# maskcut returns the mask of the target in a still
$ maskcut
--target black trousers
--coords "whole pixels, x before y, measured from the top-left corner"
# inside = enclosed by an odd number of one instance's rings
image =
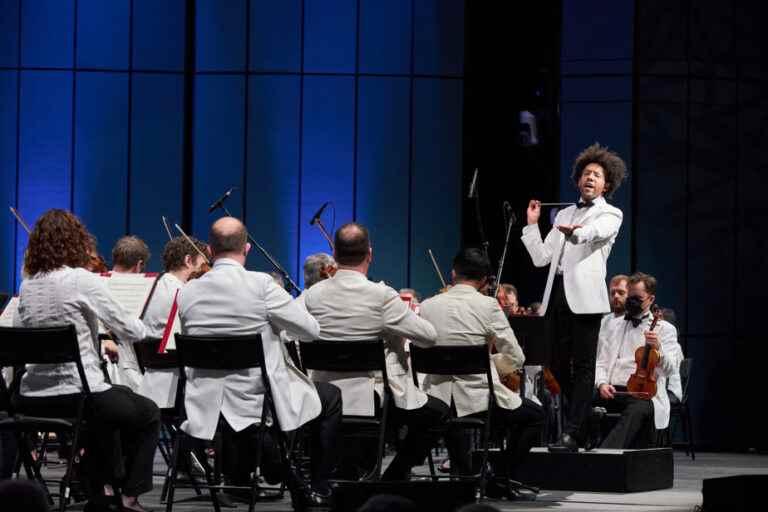
[[[160,415],[157,405],[151,400],[137,394],[125,386],[113,385],[110,389],[99,393],[92,393],[91,405],[84,410],[88,428],[86,439],[87,458],[91,460],[89,478],[93,491],[98,493],[105,483],[111,483],[102,472],[118,467],[119,461],[113,460],[116,453],[114,444],[119,435],[125,467],[125,481],[121,489],[125,496],[137,496],[152,490],[153,461],[159,435]],[[31,415],[53,417],[74,417],[80,395],[62,395],[46,397],[25,397],[17,394],[13,399],[16,410]]]
[[[652,401],[639,399],[628,395],[617,395],[614,399],[608,400],[600,399],[597,405],[605,407],[608,413],[620,413],[621,416],[616,424],[604,439],[600,446],[602,448],[624,449],[635,448],[645,448],[651,445],[655,432],[654,423],[654,414]],[[626,391],[626,387],[616,386],[617,391]]]
[[[341,393],[338,387],[329,383],[315,382],[322,408],[320,415],[307,424],[310,430],[311,472],[312,488],[325,492],[329,489],[328,482],[338,464],[339,458],[339,444],[338,439],[341,427],[342,411]],[[262,443],[262,468],[265,478],[269,481],[273,480],[272,475],[282,475],[282,465],[284,461],[279,459],[279,450],[273,437],[259,438],[255,424],[239,432],[234,432],[225,420],[223,432],[224,456],[224,470],[228,477],[237,485],[243,485],[248,483],[250,472],[254,469],[257,444]]]
[[[421,408],[408,410],[395,407],[393,403],[390,409],[392,413],[392,422],[389,426],[399,427],[403,425],[407,426],[407,434],[398,448],[397,453],[382,477],[386,480],[400,480],[409,478],[412,467],[422,464],[435,442],[436,434],[429,432],[435,427],[444,424],[448,417],[449,407],[442,401],[428,395],[428,400]]]
[[[492,410],[491,421],[493,426],[502,426],[509,431],[509,445],[506,457],[507,468],[505,468],[508,476],[514,479],[521,479],[517,469],[524,463],[531,448],[538,444],[544,424],[545,415],[542,407],[528,399],[524,398],[521,406],[513,410],[496,407]],[[472,469],[469,439],[466,435],[466,431],[459,429],[452,429],[448,434],[446,441],[453,470],[460,475],[472,474]],[[482,412],[471,415],[473,417],[484,418],[487,413]]]
[[[602,314],[576,314],[572,312],[567,302],[564,290],[562,276],[556,276],[554,280],[547,313],[552,331],[552,370],[569,404],[568,412],[563,431],[571,435],[577,434],[590,412],[593,393],[597,345]]]

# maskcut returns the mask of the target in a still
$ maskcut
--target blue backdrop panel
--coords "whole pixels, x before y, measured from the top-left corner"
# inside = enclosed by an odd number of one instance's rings
[[[144,239],[149,246],[153,255],[149,263],[152,270],[162,269],[161,253],[167,237],[160,218],[164,215],[172,222],[181,223],[181,187],[183,142],[183,77],[179,75],[162,75],[138,73],[133,76],[132,93],[131,124],[130,213],[128,230]]]
[[[127,69],[128,65],[129,51],[129,32],[130,4],[129,0],[78,0],[77,7],[77,66],[87,68]]]
[[[185,0],[133,0],[133,65],[134,69],[175,70],[183,70],[184,64]]]
[[[638,110],[637,129],[643,135],[638,139],[637,154],[637,167],[634,171],[637,201],[635,214],[637,270],[652,274],[658,279],[658,302],[675,310],[680,331],[687,332],[685,275],[687,266],[686,227],[687,218],[686,189],[686,80],[682,78],[642,78],[639,87],[643,94],[641,106]]]
[[[563,2],[562,56],[562,60],[583,60],[587,61],[633,59],[633,34],[634,0],[618,2],[607,2],[600,0],[577,0]]]
[[[356,18],[356,0],[305,0],[304,27],[304,72],[355,72]]]
[[[73,210],[83,220],[90,231],[97,237],[100,255],[108,255],[115,240],[126,231],[125,212],[128,198],[124,192],[127,184],[128,147],[128,76],[124,73],[104,73],[80,72],[77,77],[75,121],[75,147],[73,193]]]
[[[17,99],[17,76],[15,71],[0,71],[0,206],[5,210],[0,218],[0,292],[12,292],[14,288],[13,276],[14,262],[14,238],[16,226],[16,222],[7,211],[8,205],[16,205],[16,143]]]
[[[299,214],[298,210],[299,186],[299,130],[300,78],[296,76],[254,76],[249,80],[248,133],[247,149],[246,222],[253,237],[268,250],[298,284],[297,258],[299,233]],[[248,267],[264,271],[272,271],[272,267],[260,253],[253,251],[249,258]]]
[[[222,215],[221,210],[212,215],[208,213],[208,206],[225,191],[234,185],[240,189],[225,205],[235,217],[242,216],[242,191],[244,143],[245,80],[243,76],[198,76],[195,80],[194,155],[192,206],[193,210],[192,225],[193,231],[198,238],[206,239],[212,220]]]
[[[631,155],[632,112],[631,95],[631,78],[599,78],[563,79],[562,84],[561,128],[561,162],[560,199],[564,201],[576,201],[579,194],[571,181],[572,164],[577,155],[588,146],[596,142],[618,153],[627,165],[630,173]],[[608,276],[618,273],[626,274],[630,269],[631,182],[628,178],[608,202],[622,210],[624,217],[621,229],[612,250],[607,266]]]
[[[19,9],[19,0],[0,0],[0,13],[3,13],[0,17],[0,66],[9,67],[14,67],[18,65],[18,61]]]
[[[461,222],[462,140],[462,82],[458,80],[416,79],[414,86],[412,186],[412,216],[410,242],[411,275],[409,284],[424,295],[430,295],[441,287],[426,252],[431,247],[439,262],[444,276],[449,280],[451,260],[460,247]]]
[[[284,0],[277,2],[270,0],[251,0],[250,15],[250,68],[255,71],[266,71],[299,72],[301,65],[301,42],[302,0]]]
[[[247,18],[246,14],[247,0],[230,0],[223,2],[216,0],[198,0],[196,15],[196,33],[197,39],[195,47],[198,71],[230,71],[241,70],[245,69],[246,27]]]
[[[29,67],[73,67],[73,58],[74,7],[73,0],[62,0],[53,2],[44,0],[24,0],[22,10],[22,65]]]
[[[382,78],[362,77],[359,82],[357,162],[356,219],[369,227],[374,251],[374,261],[371,271],[374,278],[384,280],[396,289],[407,285],[409,184],[409,168],[410,80],[406,78]]]
[[[21,75],[19,178],[19,194],[18,209],[31,226],[42,213],[51,208],[70,209],[72,120],[72,73],[59,71],[24,71]],[[22,230],[17,230],[17,237],[18,277],[25,248],[27,244],[27,234]]]
[[[350,77],[312,77],[304,78],[301,185],[301,194],[299,210],[300,242],[299,265],[303,264],[304,258],[312,253],[329,251],[329,246],[316,227],[310,227],[307,223],[324,201],[333,201],[335,208],[335,227],[353,220],[353,203],[354,95],[354,79]],[[329,231],[333,230],[333,210],[330,206],[323,216],[324,222]],[[302,277],[300,286],[304,286]]]
[[[386,2],[375,0],[363,0],[360,2],[359,65],[360,73],[409,74],[411,65],[412,19],[412,5],[410,0],[393,0]]]
[[[414,5],[415,26],[414,41],[414,72],[418,74],[439,75],[462,75],[464,59],[464,2],[460,0],[417,0]]]

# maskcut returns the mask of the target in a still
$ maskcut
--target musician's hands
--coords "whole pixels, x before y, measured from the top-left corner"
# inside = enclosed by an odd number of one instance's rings
[[[119,359],[119,355],[118,348],[115,342],[112,340],[107,339],[102,341],[102,348],[105,354],[109,359],[113,363],[117,363]]]
[[[606,383],[600,384],[599,390],[600,396],[604,399],[609,400],[614,398],[615,388],[611,385]]]
[[[583,227],[582,225],[576,224],[565,224],[563,225],[557,225],[556,228],[567,236],[571,236],[574,230]]]
[[[646,343],[650,345],[657,350],[661,350],[661,344],[657,332],[653,331],[645,331],[644,334]]]
[[[529,203],[527,210],[527,224],[530,225],[537,224],[539,220],[541,212],[541,202],[537,200],[531,199]]]

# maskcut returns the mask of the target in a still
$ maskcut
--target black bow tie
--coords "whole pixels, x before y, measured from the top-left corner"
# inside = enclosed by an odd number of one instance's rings
[[[628,314],[625,314],[624,319],[631,322],[634,328],[641,324],[643,320],[649,317],[649,314],[646,313],[646,314],[639,318],[637,318],[633,317]]]
[[[577,203],[577,207],[578,209],[585,208],[589,208],[595,205],[593,201],[589,201],[583,202],[585,201],[580,201]]]

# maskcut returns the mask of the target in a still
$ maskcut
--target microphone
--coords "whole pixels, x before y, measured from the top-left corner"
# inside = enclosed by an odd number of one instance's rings
[[[468,199],[471,199],[475,197],[476,193],[476,186],[478,175],[478,171],[477,167],[474,171],[473,177],[470,186],[468,197]]]
[[[231,194],[237,187],[232,187],[226,192],[209,207],[209,213],[211,213],[215,210],[221,207]]]
[[[324,203],[323,204],[315,214],[312,218],[309,223],[310,226],[316,224],[320,218],[324,210],[330,203],[329,201]]]
[[[504,201],[503,206],[504,211],[507,222],[513,225],[517,222],[516,216],[512,207],[508,201]]]

